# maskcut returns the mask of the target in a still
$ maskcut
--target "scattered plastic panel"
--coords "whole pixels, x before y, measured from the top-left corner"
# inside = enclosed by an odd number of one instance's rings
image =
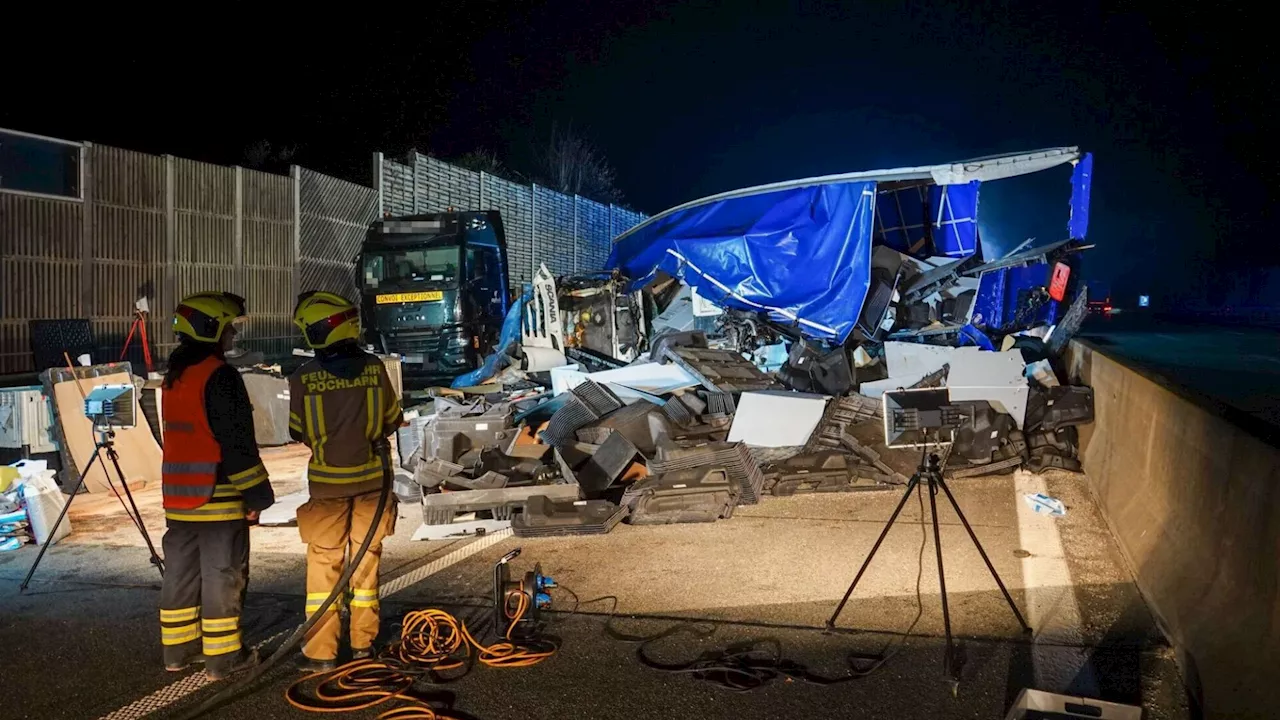
[[[728,350],[703,349],[684,347],[668,347],[663,350],[662,357],[678,364],[700,381],[705,388],[714,392],[737,393],[755,390],[781,389],[777,383],[753,364],[736,352]]]
[[[627,514],[626,507],[603,500],[578,500],[555,502],[544,496],[533,496],[526,501],[524,509],[512,518],[511,525],[514,535],[524,538],[605,534],[612,530]]]
[[[622,502],[629,510],[628,524],[647,525],[685,523],[703,523],[731,517],[738,500],[738,484],[731,480],[724,469],[703,467],[667,473],[636,482],[624,494]]]

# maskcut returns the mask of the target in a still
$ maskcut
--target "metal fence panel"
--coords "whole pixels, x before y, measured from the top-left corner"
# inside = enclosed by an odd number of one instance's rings
[[[240,214],[242,255],[236,278],[242,284],[250,318],[245,334],[238,344],[248,349],[263,352],[269,359],[287,355],[293,347],[296,333],[291,321],[296,292],[294,285],[294,268],[297,262],[294,241],[295,223],[293,202],[294,192],[294,178],[250,170],[241,170],[241,210]]]
[[[83,202],[5,194],[0,194],[0,373],[26,371],[31,367],[28,320],[79,316],[81,310],[81,255],[83,251],[84,209]]]
[[[0,284],[0,302],[6,318],[19,319],[53,319],[75,316],[79,306],[80,263],[76,261],[46,260],[36,258],[11,257],[0,260],[0,276],[3,280]]]
[[[168,169],[177,159],[95,145],[90,149],[86,171],[91,180],[85,202],[92,221],[88,228],[88,271],[87,306],[82,312],[62,317],[90,317],[98,348],[97,360],[114,360],[118,358],[134,316],[135,301],[144,295],[148,298],[152,312],[148,319],[148,336],[158,356],[163,356],[173,344],[166,304],[173,289],[166,284],[168,241],[166,188]],[[135,338],[128,359],[135,362],[139,370],[143,369],[140,338]],[[191,174],[199,173],[196,162],[186,169]]]
[[[612,236],[610,232],[610,207],[581,197],[578,204],[579,270],[603,269]]]
[[[165,166],[167,158],[107,146],[93,145],[90,150],[88,160],[91,166],[91,189],[94,202],[123,207],[157,210],[165,210]]]
[[[300,291],[324,290],[353,298],[355,291],[352,261],[358,253],[370,223],[377,219],[378,196],[375,190],[300,168],[299,213],[301,226]]]
[[[232,217],[235,205],[234,168],[174,157],[173,162],[175,182],[175,209],[211,216]]]
[[[152,305],[148,333],[158,360],[174,347],[170,310],[183,295],[206,290],[229,290],[246,296],[251,318],[241,345],[274,358],[289,354],[297,337],[290,318],[297,290],[295,279],[312,287],[349,293],[352,274],[350,262],[377,212],[377,191],[299,169],[297,209],[294,178],[170,157],[161,157],[103,146],[88,145],[85,166],[87,186],[82,202],[0,193],[0,373],[31,371],[28,320],[89,317],[99,346],[98,359],[117,359],[134,317],[134,301],[145,295]],[[141,363],[141,351],[135,342],[127,358]],[[402,177],[412,179],[413,172],[402,164]]]
[[[497,210],[502,214],[507,232],[510,272],[513,285],[528,282],[537,266],[544,262],[555,275],[603,269],[609,253],[612,238],[644,220],[648,216],[634,211],[556,192],[543,187],[517,184],[492,175],[475,172],[414,152],[407,164],[381,158],[381,201],[384,215],[402,216],[418,213],[475,210]]]
[[[501,213],[507,238],[509,273],[513,286],[531,281],[534,257],[533,239],[532,192],[530,187],[485,175],[485,197],[487,206]]]
[[[535,210],[533,260],[537,263],[545,263],[553,275],[565,275],[574,273],[577,250],[575,239],[574,198],[542,187],[535,186],[534,201]]]
[[[413,189],[414,168],[408,165],[391,160],[383,159],[382,195],[383,209],[384,213],[397,217],[410,215],[415,213]]]
[[[40,258],[74,260],[80,257],[83,226],[83,203],[10,194],[0,194],[0,256],[8,257],[17,256]]]
[[[456,210],[480,209],[480,174],[431,157],[414,153],[417,181],[416,188],[418,203],[418,212],[445,212],[452,208]]]

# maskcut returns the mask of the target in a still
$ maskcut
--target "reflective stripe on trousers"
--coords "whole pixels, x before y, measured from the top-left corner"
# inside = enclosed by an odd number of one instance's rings
[[[230,667],[241,647],[240,620],[242,599],[247,583],[249,547],[248,526],[241,517],[239,522],[213,523],[172,523],[162,541],[166,565],[160,596],[161,643],[166,664],[184,664],[202,652],[207,656],[206,667]]]

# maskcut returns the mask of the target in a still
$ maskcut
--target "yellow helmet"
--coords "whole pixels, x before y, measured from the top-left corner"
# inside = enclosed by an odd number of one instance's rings
[[[293,320],[302,332],[305,340],[311,349],[323,349],[343,340],[359,340],[361,329],[358,310],[352,302],[339,295],[323,291],[310,291],[299,296],[294,312]]]
[[[230,293],[216,292],[203,292],[189,296],[181,301],[174,313],[173,326],[175,334],[197,342],[208,343],[220,343],[227,326],[244,319],[246,310],[244,298]]]

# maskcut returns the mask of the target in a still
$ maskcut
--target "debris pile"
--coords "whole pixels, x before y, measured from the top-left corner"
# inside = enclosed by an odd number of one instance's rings
[[[1061,355],[1088,312],[1081,272],[1093,159],[1073,146],[946,164],[812,178],[723,193],[662,212],[615,238],[606,271],[556,279],[542,266],[506,318],[497,351],[435,401],[400,447],[415,449],[405,467],[421,488],[427,537],[510,526],[523,536],[607,533],[616,523],[716,522],[769,495],[875,490],[906,483],[928,453],[939,454],[953,479],[1022,469],[1079,469],[1077,426],[1093,421],[1092,389],[1067,386]],[[983,183],[1069,166],[1071,195],[1065,239],[1034,247],[1031,240],[998,257],[983,245],[978,223],[978,194]]]
[[[575,364],[544,373],[525,373],[510,386],[490,385],[434,398],[401,433],[400,446],[407,451],[402,468],[412,474],[415,494],[396,486],[402,500],[423,505],[423,524],[416,537],[428,540],[510,528],[520,537],[603,534],[622,522],[637,525],[718,521],[731,518],[737,506],[758,503],[768,496],[880,490],[906,483],[919,464],[922,450],[947,451],[947,471],[955,479],[1025,468],[1035,471],[1051,467],[1077,470],[1075,426],[1092,420],[1092,390],[1056,384],[1044,385],[1033,379],[1041,361],[1027,363],[1021,349],[1004,353],[952,347],[923,359],[909,348],[893,348],[893,369],[911,368],[917,379],[908,387],[872,397],[858,393],[832,397],[794,391],[739,353],[708,347],[708,338],[697,330],[663,346],[661,363],[642,355],[629,366],[585,374]],[[891,442],[894,425],[883,414],[902,415],[896,399],[920,390],[931,390],[942,414],[961,408],[965,419],[931,440]]]

